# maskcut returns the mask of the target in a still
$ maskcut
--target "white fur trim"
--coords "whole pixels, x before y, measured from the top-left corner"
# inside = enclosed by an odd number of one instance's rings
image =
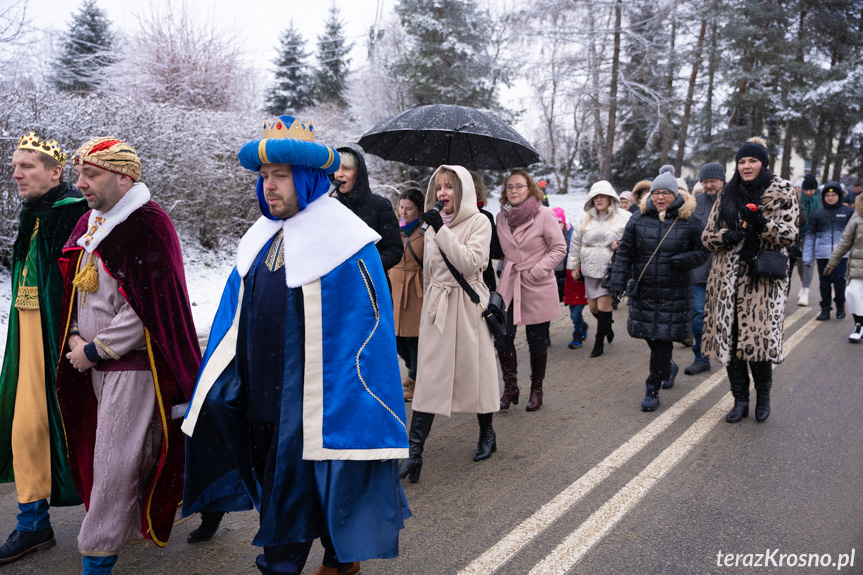
[[[321,460],[323,449],[322,427],[323,423],[323,359],[322,355],[323,345],[321,282],[318,280],[303,286],[303,297],[305,324],[305,347],[303,393],[303,460]]]
[[[144,183],[136,182],[111,209],[104,213],[94,209],[90,212],[88,223],[88,231],[95,223],[95,217],[105,217],[104,221],[91,236],[86,232],[77,240],[77,244],[82,247],[89,253],[93,253],[101,242],[107,237],[115,227],[126,220],[132,213],[150,200],[152,196]],[[92,238],[89,244],[85,245],[87,238]]]
[[[382,237],[336,199],[324,196],[309,204],[303,211],[283,222],[262,217],[249,229],[240,242],[237,257],[237,271],[244,278],[262,248],[282,226],[286,280],[289,288],[299,287],[323,277],[371,242],[377,243]]]

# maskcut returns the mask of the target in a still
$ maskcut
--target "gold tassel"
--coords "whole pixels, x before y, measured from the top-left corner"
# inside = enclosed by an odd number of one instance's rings
[[[81,305],[86,305],[86,295],[89,293],[95,293],[98,289],[98,270],[95,262],[96,258],[95,254],[90,254],[86,265],[80,269],[73,281],[73,286],[85,294]]]

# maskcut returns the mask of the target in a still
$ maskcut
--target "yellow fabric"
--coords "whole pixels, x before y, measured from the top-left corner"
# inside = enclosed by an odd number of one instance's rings
[[[19,310],[20,344],[19,370],[15,408],[13,417],[11,442],[13,455],[13,467],[19,503],[29,503],[50,497],[51,487],[50,441],[40,312],[36,310]]]
[[[82,292],[82,306],[86,306],[86,298],[88,293],[95,293],[98,289],[98,270],[95,261],[96,257],[95,254],[90,254],[86,265],[80,269],[73,281],[73,286]]]

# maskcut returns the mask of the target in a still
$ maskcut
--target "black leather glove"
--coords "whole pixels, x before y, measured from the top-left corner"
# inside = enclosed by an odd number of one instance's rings
[[[614,290],[609,292],[613,300],[615,300],[619,302],[622,299],[623,295],[620,291]]]
[[[731,246],[735,245],[744,239],[744,235],[740,230],[726,229],[723,234],[722,240],[723,244],[727,246]]]
[[[420,216],[421,221],[428,223],[437,233],[443,225],[443,221],[439,211],[435,209],[431,209]]]
[[[740,212],[743,219],[747,224],[747,229],[750,229],[756,232],[760,232],[765,226],[767,221],[759,209],[758,211],[753,211],[744,206]]]

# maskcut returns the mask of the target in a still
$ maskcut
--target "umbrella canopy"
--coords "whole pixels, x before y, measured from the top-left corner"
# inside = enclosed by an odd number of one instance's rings
[[[366,152],[391,161],[398,161],[409,165],[435,167],[443,164],[460,165],[472,170],[483,169],[493,169],[500,170],[527,166],[539,160],[539,154],[522,136],[494,115],[468,107],[452,105],[425,105],[408,110],[381,122],[361,137],[358,143]]]

